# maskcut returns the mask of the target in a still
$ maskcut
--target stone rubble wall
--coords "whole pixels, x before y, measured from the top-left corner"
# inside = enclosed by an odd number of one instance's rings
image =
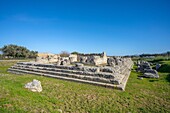
[[[73,62],[80,62],[85,64],[96,65],[104,65],[102,64],[106,65],[107,63],[107,57],[105,52],[101,53],[103,54],[77,54],[79,55],[74,54],[70,54],[70,56],[68,57],[60,57],[60,55],[53,55],[39,56],[36,58],[36,62],[45,64],[50,63],[55,63],[59,65],[67,65]]]
[[[101,53],[103,54],[80,54],[78,55],[79,59],[79,62],[86,64],[95,65],[106,65],[107,63],[107,57],[105,52]]]
[[[44,56],[38,56],[35,61],[39,63],[47,64],[48,63],[55,63],[59,61],[60,59],[60,55],[48,55]]]
[[[42,57],[40,56],[36,58],[36,62],[44,64],[49,64],[47,63],[51,64],[49,63],[60,65],[70,65],[70,63],[79,62],[85,64],[99,66],[111,66],[113,67],[125,65],[126,65],[128,61],[129,62],[130,59],[128,58],[118,57],[112,56],[114,57],[107,57],[106,53],[104,52],[101,54],[77,54],[79,55],[75,54],[70,54],[70,56],[68,57],[59,57],[61,56],[56,54],[54,55],[47,55]]]
[[[78,61],[77,58],[78,60],[77,56],[78,58],[77,54],[70,54],[69,58],[70,60],[70,62],[77,62]]]

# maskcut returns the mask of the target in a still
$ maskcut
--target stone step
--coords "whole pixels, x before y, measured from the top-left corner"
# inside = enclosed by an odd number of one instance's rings
[[[122,88],[122,90],[125,90],[126,85],[131,72],[131,68],[133,67],[133,63],[130,63],[129,66],[129,70],[128,68],[124,78],[122,79],[122,83],[118,86]]]
[[[62,69],[47,67],[42,67],[36,66],[22,65],[15,65],[12,67],[21,67],[35,69],[47,70],[52,71],[62,72],[71,73],[83,75],[95,76],[99,76],[100,77],[112,79],[116,77],[115,76],[113,73],[99,72],[90,72],[86,71],[72,70]]]
[[[130,70],[126,67],[125,67],[121,70],[121,74],[126,75],[124,74],[128,73],[128,70]]]
[[[129,63],[129,65],[123,66],[120,67],[119,71],[121,71],[121,74],[117,73],[109,72],[108,73],[103,71],[104,72],[97,72],[93,70],[88,70],[87,73],[84,69],[83,71],[84,67],[76,70],[74,67],[75,66],[58,66],[51,64],[42,64],[26,62],[27,63],[18,63],[7,70],[10,72],[19,74],[22,73],[32,74],[39,75],[61,79],[73,81],[98,85],[106,87],[114,88],[118,89],[125,90],[125,87],[130,74],[131,70],[130,70],[133,65],[133,62]],[[94,67],[88,67],[90,68],[86,67],[85,68],[90,69],[94,69],[99,67],[92,68]]]
[[[35,65],[36,66],[24,65],[20,64],[16,66],[18,66],[25,67],[23,66],[34,68],[34,67],[46,69],[44,70],[48,69],[46,70],[54,70],[64,72],[69,72],[77,74],[84,74],[93,75],[91,76],[95,75],[106,78],[114,78],[114,74],[112,73],[102,72],[96,73],[98,72],[93,73],[95,72],[82,71],[78,70],[74,70],[59,68],[53,67],[53,64],[52,67],[42,67]],[[119,74],[125,75],[128,71],[131,65],[132,65],[132,61],[128,66],[126,65],[121,67],[118,71],[122,72]],[[44,64],[47,65],[51,65],[49,64]]]
[[[96,76],[92,76],[86,75],[80,74],[82,75],[77,74],[62,72],[53,71],[38,69],[32,68],[18,67],[12,66],[14,67],[9,68],[12,69],[10,68],[15,69],[30,71],[45,73],[50,74],[64,76],[75,78],[81,79],[85,79],[88,80],[101,82],[115,84],[120,84],[124,76],[122,75],[115,75],[118,76],[113,79],[109,79]]]
[[[49,77],[61,79],[66,80],[78,82],[82,83],[86,83],[96,85],[105,87],[109,88],[120,89],[118,90],[123,90],[126,88],[121,86],[125,86],[123,84],[117,85],[105,83],[98,82],[86,80],[73,78],[62,76],[47,74],[46,74],[38,72],[29,71],[14,69],[10,68],[9,70],[8,68],[8,72],[15,73],[13,74],[17,74],[21,73],[19,74],[23,73],[24,75],[24,73],[29,74],[39,75]]]
[[[78,68],[74,66],[69,65],[65,66],[61,65],[47,64],[31,63],[32,62],[21,62],[17,63],[17,65],[21,65],[32,66],[44,67],[49,68],[55,68],[60,69],[73,70],[78,69],[76,70],[84,71],[84,68],[79,68],[81,67]],[[86,69],[93,68],[88,66],[87,66],[82,66],[86,68],[88,68]],[[94,68],[96,69],[97,67],[92,67]],[[93,72],[92,69],[91,72]],[[88,71],[90,71],[89,69]]]
[[[70,65],[65,66],[61,65],[47,64],[32,63],[30,62],[20,62],[15,65],[19,65],[34,66],[42,67],[51,68],[63,69],[70,70],[74,70],[85,71],[92,72],[96,72],[96,71],[99,67],[92,66],[88,66],[78,67]],[[112,72],[105,72],[99,71],[102,73],[108,73],[112,74]]]

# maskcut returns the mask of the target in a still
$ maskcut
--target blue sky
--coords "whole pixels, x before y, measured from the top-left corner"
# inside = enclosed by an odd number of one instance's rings
[[[71,52],[75,51],[87,53],[96,53],[105,51],[109,55],[127,55],[131,54],[154,53],[158,53],[165,52],[170,50],[170,0],[0,0],[0,48],[4,45],[11,44],[15,44],[19,45],[24,46],[31,50],[36,50],[40,52],[47,52],[58,53],[64,50]]]

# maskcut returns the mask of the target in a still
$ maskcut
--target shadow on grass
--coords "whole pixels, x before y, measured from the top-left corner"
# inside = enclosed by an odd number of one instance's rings
[[[138,75],[138,77],[144,77],[144,75]]]
[[[170,73],[170,65],[166,64],[163,64],[159,69],[158,71],[164,73]]]
[[[166,78],[167,81],[170,82],[170,74],[168,74]]]
[[[149,80],[149,82],[153,82],[158,81],[160,80]]]

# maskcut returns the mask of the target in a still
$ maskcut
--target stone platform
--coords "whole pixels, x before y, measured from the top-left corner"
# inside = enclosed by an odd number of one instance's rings
[[[69,66],[58,65],[50,64],[42,64],[34,62],[20,62],[12,66],[8,69],[8,72],[19,74],[23,74],[24,73],[28,74],[32,74],[50,77],[66,80],[79,82],[97,85],[106,87],[111,88],[119,89],[121,90],[125,90],[125,87],[131,71],[132,65],[133,67],[133,63],[132,61],[127,63],[129,64],[127,65],[123,65],[118,68],[110,67],[106,67],[80,66],[81,67],[73,66],[69,65]]]

